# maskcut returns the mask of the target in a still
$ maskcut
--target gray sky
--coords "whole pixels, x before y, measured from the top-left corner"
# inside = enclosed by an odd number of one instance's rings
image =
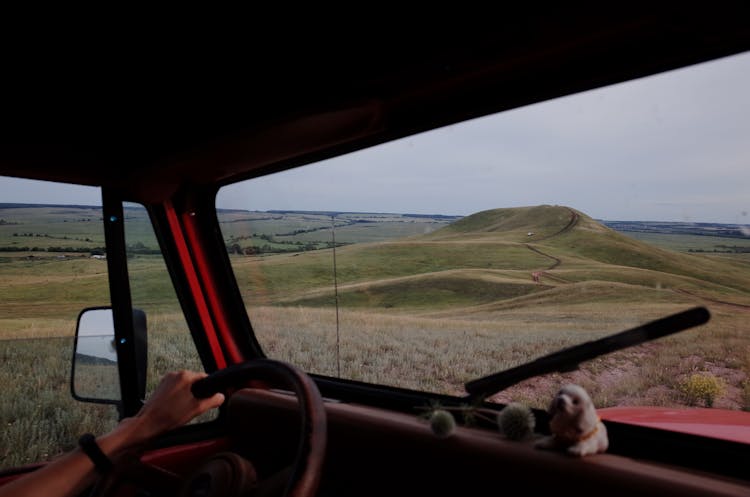
[[[595,218],[615,220],[657,220],[750,223],[750,52],[696,66],[538,104],[425,133],[313,165],[232,186],[220,191],[218,207],[258,210],[281,209],[430,213],[467,215],[484,209],[542,204],[571,205]],[[73,189],[39,198],[29,196],[26,183],[0,179],[0,202],[53,202],[100,203],[98,191]]]
[[[100,206],[102,202],[100,189],[93,187],[14,178],[0,176],[0,203],[59,204],[71,204]]]

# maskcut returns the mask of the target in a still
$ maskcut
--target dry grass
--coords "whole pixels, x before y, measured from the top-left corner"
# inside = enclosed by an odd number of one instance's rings
[[[685,303],[654,302],[613,306],[605,302],[570,305],[552,300],[529,306],[509,306],[505,309],[462,313],[437,313],[407,314],[398,311],[378,313],[340,309],[341,375],[345,378],[440,393],[462,395],[465,381],[508,368],[558,349],[625,329],[685,308]],[[562,382],[575,381],[589,390],[598,406],[627,405],[653,405],[676,406],[689,404],[678,388],[683,380],[697,373],[708,373],[720,379],[726,390],[714,399],[714,408],[748,409],[750,398],[750,337],[746,331],[746,314],[726,306],[712,305],[713,321],[701,328],[590,361],[577,372],[535,378],[511,388],[491,399],[500,402],[518,401],[542,409]],[[78,435],[84,431],[103,432],[116,422],[115,408],[77,403],[69,395],[69,374],[72,351],[73,323],[39,317],[26,321],[19,319],[12,322],[14,333],[65,335],[23,340],[0,340],[0,360],[15,367],[0,368],[0,376],[6,398],[14,400],[0,404],[1,442],[0,467],[8,467],[49,458],[72,447]],[[259,338],[268,356],[289,361],[312,373],[336,376],[336,315],[332,308],[277,307],[267,306],[247,309]],[[166,371],[182,368],[202,369],[181,312],[149,312],[149,390]]]
[[[340,346],[341,376],[351,379],[447,394],[464,395],[463,385],[466,381],[523,363],[550,352],[625,329],[685,308],[679,305],[644,304],[613,311],[611,307],[590,305],[526,309],[492,314],[491,320],[434,318],[340,310]],[[539,408],[546,408],[548,400],[563,382],[574,381],[589,389],[598,406],[629,405],[688,405],[679,391],[679,382],[689,374],[708,370],[728,385],[723,395],[716,398],[715,407],[742,409],[749,376],[750,338],[744,330],[744,317],[715,308],[711,323],[700,328],[593,360],[583,365],[580,371],[563,375],[555,374],[527,381],[492,398],[498,402],[520,401]],[[335,311],[330,309],[261,307],[248,310],[259,338],[269,356],[295,363],[311,372],[336,376],[336,342]]]
[[[563,337],[556,328],[543,325],[517,333],[517,322],[484,322],[440,319],[340,310],[341,373],[343,377],[371,382],[438,392],[461,393],[463,381],[516,365],[534,357],[601,334],[595,331],[582,331]],[[311,372],[328,375],[336,374],[336,355],[335,310],[314,308],[284,308],[262,307],[249,310],[256,332],[268,355],[297,364]]]
[[[0,318],[0,339],[16,339],[33,338],[56,337],[72,337],[75,333],[75,313],[72,319],[57,319],[41,317],[21,318],[8,318],[4,319]]]
[[[102,433],[112,428],[117,423],[117,412],[114,406],[83,403],[74,400],[70,393],[70,376],[74,330],[69,330],[69,337],[44,337],[29,339],[0,340],[0,362],[13,367],[0,367],[0,382],[3,386],[4,401],[0,405],[0,468],[11,467],[49,459],[60,453],[71,449],[80,435],[85,432]],[[185,320],[180,313],[149,316],[149,363],[147,391],[152,391],[164,373],[177,369],[203,370],[190,335],[183,330]],[[54,324],[44,324],[42,319],[37,330],[56,329]],[[217,414],[213,412],[202,417],[199,421],[210,419]]]
[[[39,340],[0,340],[0,356],[3,364],[10,364],[14,366],[0,368],[0,381],[6,401],[0,404],[0,467],[10,467],[49,459],[58,453],[72,448],[80,434],[89,431],[99,433],[113,426],[117,417],[115,407],[80,403],[72,398],[69,392],[69,375],[72,352],[72,338],[47,338]]]
[[[529,380],[498,395],[494,400],[501,402],[513,400],[529,403],[535,407],[546,408],[548,401],[561,384],[569,382],[578,383],[588,389],[597,406],[602,407],[630,405],[667,406],[687,406],[692,403],[681,391],[681,383],[695,373],[710,374],[720,379],[726,387],[722,395],[716,396],[712,407],[728,409],[747,409],[746,399],[743,392],[750,377],[750,337],[746,331],[745,315],[726,311],[714,306],[712,310],[712,320],[704,326],[599,358],[582,365],[580,370],[571,373],[550,375],[546,377]]]

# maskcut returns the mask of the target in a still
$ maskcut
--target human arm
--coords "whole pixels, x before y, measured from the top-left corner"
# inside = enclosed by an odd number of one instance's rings
[[[124,419],[110,432],[97,437],[96,441],[103,453],[112,459],[128,450],[142,445],[164,432],[182,425],[199,415],[222,404],[225,396],[220,393],[205,399],[197,399],[192,394],[190,388],[194,382],[206,376],[206,374],[189,371],[179,371],[166,374],[141,410],[133,417]],[[78,448],[36,470],[0,487],[0,497],[43,495],[53,497],[65,497],[78,495],[95,481],[97,476],[93,464],[87,455]]]

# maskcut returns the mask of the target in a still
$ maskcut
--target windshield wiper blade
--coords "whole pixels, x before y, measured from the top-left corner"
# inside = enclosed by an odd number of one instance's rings
[[[561,350],[516,367],[467,382],[465,388],[471,399],[484,398],[499,392],[524,380],[540,375],[555,372],[567,372],[575,370],[581,362],[612,352],[682,331],[706,323],[710,318],[710,312],[704,307],[696,307],[616,334]]]

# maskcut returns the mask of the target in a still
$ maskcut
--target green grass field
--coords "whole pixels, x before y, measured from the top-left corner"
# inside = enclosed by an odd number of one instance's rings
[[[335,273],[332,247],[306,250],[303,245],[312,242],[323,248],[330,239],[330,217],[325,214],[221,212],[221,226],[227,245],[254,246],[260,242],[301,249],[288,253],[229,256],[258,339],[268,356],[293,362],[314,373],[334,375],[339,361],[343,378],[460,395],[465,381],[519,364],[563,347],[609,334],[697,305],[706,305],[714,315],[708,326],[587,362],[577,372],[531,379],[494,397],[498,402],[521,401],[542,409],[561,381],[577,381],[590,390],[598,405],[686,405],[688,401],[681,393],[681,381],[693,372],[710,373],[725,386],[714,407],[750,410],[750,336],[746,324],[750,307],[750,258],[744,253],[690,253],[726,243],[724,238],[650,234],[649,243],[612,231],[582,213],[564,207],[542,206],[481,212],[451,224],[445,219],[382,214],[336,216],[336,249]],[[0,271],[0,354],[3,358],[0,379],[10,389],[0,415],[5,430],[0,468],[42,459],[69,448],[81,431],[103,431],[115,421],[112,407],[84,407],[71,399],[68,391],[71,350],[76,318],[82,307],[109,305],[106,262],[82,253],[49,252],[62,241],[93,248],[104,243],[97,209],[0,209]],[[150,386],[167,370],[201,367],[160,256],[139,252],[128,258],[134,305],[146,311],[149,323]],[[130,247],[150,249],[157,246],[144,209],[126,209],[126,240]],[[341,356],[336,358],[337,315],[334,282],[338,293],[338,320]],[[14,250],[34,239],[36,251]],[[16,450],[30,438],[27,452]]]
[[[725,253],[730,252],[735,247],[750,250],[750,239],[732,238],[731,239],[709,236],[704,236],[681,234],[646,233],[642,232],[626,232],[627,236],[657,246],[680,252],[701,251],[701,253]]]
[[[224,238],[228,245],[238,243],[242,248],[277,242],[276,247],[280,249],[288,248],[288,244],[311,243],[321,246],[333,241],[334,235],[337,243],[351,244],[355,243],[376,242],[417,235],[424,235],[447,226],[454,218],[418,216],[399,214],[357,213],[336,213],[332,220],[332,214],[305,212],[275,213],[239,211],[220,211],[218,216]]]
[[[603,405],[629,404],[682,405],[678,382],[691,371],[707,371],[727,381],[725,394],[715,405],[733,409],[750,409],[748,383],[750,343],[745,323],[750,307],[750,269],[744,259],[674,251],[651,245],[612,231],[583,214],[559,206],[485,211],[427,235],[379,243],[365,243],[337,248],[337,278],[341,341],[346,344],[345,369],[358,379],[449,393],[461,393],[464,380],[515,365],[565,345],[620,331],[696,305],[708,306],[714,317],[710,325],[675,339],[675,349],[651,344],[616,355],[623,382],[637,389],[616,388],[618,383],[584,365],[581,381],[585,381]],[[329,250],[293,255],[231,258],[247,302],[254,328],[271,352],[293,360],[324,374],[332,374],[335,300],[332,255]],[[550,392],[541,385],[516,391],[525,400],[543,408]],[[642,363],[666,371],[647,378],[639,373]],[[524,345],[518,351],[507,348],[520,336]],[[483,341],[472,333],[482,328],[489,341]],[[652,356],[658,347],[659,355],[645,362],[639,356]],[[454,351],[468,349],[457,360]],[[288,308],[276,311],[278,304]]]

